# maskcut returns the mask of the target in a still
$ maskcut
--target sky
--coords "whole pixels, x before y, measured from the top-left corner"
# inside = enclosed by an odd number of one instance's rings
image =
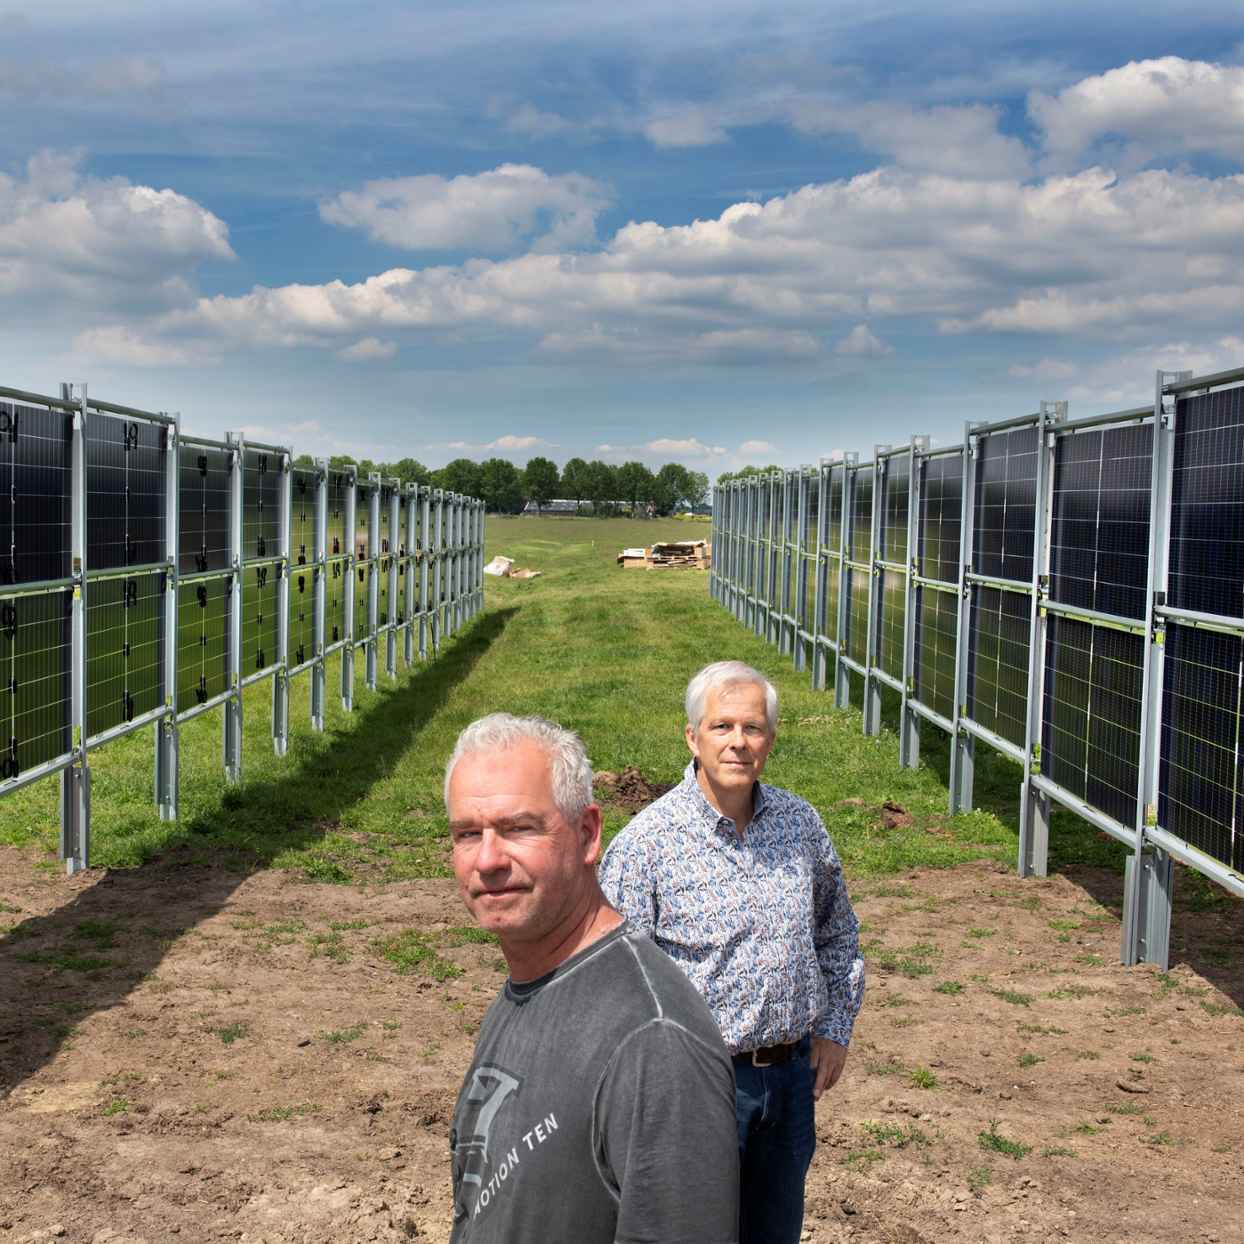
[[[1152,402],[1155,369],[1214,371],[1244,363],[1244,10],[1235,3],[897,3],[666,1],[603,6],[547,0],[406,4],[49,1],[0,13],[0,384],[47,394],[74,380],[103,400],[180,413],[186,431],[220,438],[227,429],[302,452],[443,463],[455,457],[678,461],[712,476],[748,463],[794,466],[923,434],[944,445],[962,438],[965,420],[1003,420],[1066,399],[1073,418]]]

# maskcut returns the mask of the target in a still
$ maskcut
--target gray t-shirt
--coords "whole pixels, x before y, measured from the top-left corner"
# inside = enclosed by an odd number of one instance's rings
[[[737,1239],[738,1172],[733,1067],[708,1008],[680,970],[647,938],[622,924],[534,983],[507,982],[483,1020],[474,1059],[456,1103],[451,1139],[455,1211],[453,1244],[730,1244]]]

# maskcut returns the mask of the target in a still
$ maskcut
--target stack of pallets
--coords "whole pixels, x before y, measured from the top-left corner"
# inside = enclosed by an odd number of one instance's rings
[[[653,544],[648,560],[649,568],[686,568],[707,569],[710,564],[710,548],[706,541],[670,542]]]

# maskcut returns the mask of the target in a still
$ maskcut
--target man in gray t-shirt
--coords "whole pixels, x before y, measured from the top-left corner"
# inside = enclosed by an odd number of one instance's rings
[[[496,933],[512,974],[483,1021],[474,1059],[457,1100],[451,1136],[455,1214],[453,1244],[639,1244],[734,1244],[737,1238],[738,1162],[732,1065],[710,1011],[683,973],[646,937],[630,931],[600,892],[594,869],[600,853],[600,810],[592,803],[591,768],[577,736],[547,721],[495,713],[466,727],[446,768],[446,792],[455,872],[464,901],[482,927]]]

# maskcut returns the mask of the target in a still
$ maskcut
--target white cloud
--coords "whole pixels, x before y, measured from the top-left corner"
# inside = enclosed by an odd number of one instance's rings
[[[867,356],[880,356],[893,353],[893,347],[872,333],[865,324],[858,324],[847,335],[835,345],[835,353],[844,355]]]
[[[1082,80],[1055,95],[1031,92],[1028,112],[1043,132],[1046,151],[1056,165],[1064,166],[1103,140],[1117,147],[1123,164],[1137,166],[1163,154],[1181,158],[1192,152],[1212,152],[1237,160],[1244,159],[1244,68],[1168,56],[1128,64]]]
[[[694,437],[680,439],[668,438],[659,438],[648,442],[642,447],[650,453],[661,455],[680,455],[693,458],[717,458],[729,453],[724,447],[708,445]]]
[[[96,179],[81,173],[82,154],[44,152],[29,159],[23,177],[0,176],[0,293],[81,309],[99,305],[170,306],[194,302],[189,278],[202,260],[234,258],[224,222],[195,202],[171,190],[135,185],[122,178]]]
[[[752,455],[757,456],[775,455],[778,451],[777,447],[765,440],[748,440],[739,445],[738,454],[744,456]]]
[[[125,325],[112,325],[82,331],[74,338],[73,347],[75,352],[92,361],[126,364],[141,367],[181,366],[201,362],[208,356],[207,349],[200,344],[187,345],[143,336]]]
[[[1078,367],[1075,373],[1075,381],[1056,393],[1042,395],[1069,399],[1073,405],[1072,415],[1142,406],[1153,402],[1155,372],[1159,369],[1166,371],[1190,370],[1197,375],[1206,375],[1238,366],[1244,355],[1244,337],[1230,334],[1213,336],[1200,340],[1173,340],[1156,338],[1139,346]]]
[[[1077,374],[1078,368],[1067,363],[1052,359],[1042,359],[1030,364],[1015,364],[1008,368],[1007,373],[1013,379],[1064,380],[1069,379]]]
[[[408,249],[472,249],[489,253],[505,252],[534,239],[538,249],[579,246],[595,241],[595,219],[609,201],[603,185],[581,174],[550,175],[531,165],[505,164],[487,172],[447,179],[433,174],[367,182],[360,191],[346,191],[320,205],[320,214],[327,223],[365,231],[373,240]]]
[[[524,103],[514,110],[505,120],[505,126],[510,131],[539,138],[561,133],[577,128],[576,124],[555,113],[541,110],[529,103]]]
[[[643,124],[642,129],[645,136],[656,146],[665,148],[698,147],[718,144],[727,140],[728,136],[722,124],[705,109],[683,108],[654,117]]]
[[[508,451],[527,450],[539,447],[550,447],[554,444],[543,438],[532,435],[518,435],[506,434],[487,444],[485,448]]]
[[[338,356],[349,362],[365,362],[385,360],[395,357],[398,352],[398,344],[373,337],[365,337],[349,346],[338,351]]]

